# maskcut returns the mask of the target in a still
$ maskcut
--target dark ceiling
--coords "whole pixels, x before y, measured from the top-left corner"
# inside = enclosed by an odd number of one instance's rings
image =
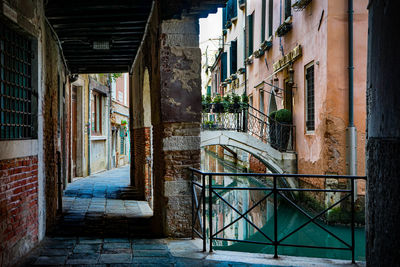
[[[48,0],[45,8],[46,16],[59,38],[69,70],[73,73],[93,73],[128,72],[140,45],[152,5],[152,0]],[[164,0],[161,6],[161,10],[169,10],[168,17],[179,17],[182,13],[202,17],[211,12],[216,12],[217,8],[224,4],[225,0]],[[109,49],[94,49],[98,41],[109,45]]]

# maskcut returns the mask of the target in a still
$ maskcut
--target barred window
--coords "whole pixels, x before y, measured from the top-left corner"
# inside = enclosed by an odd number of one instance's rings
[[[314,66],[313,64],[307,67],[306,68],[306,127],[307,131],[311,131],[315,130],[315,107],[314,86]]]
[[[0,23],[0,140],[26,139],[35,138],[36,136],[35,126],[37,95],[32,88],[32,43],[30,39],[22,35]]]

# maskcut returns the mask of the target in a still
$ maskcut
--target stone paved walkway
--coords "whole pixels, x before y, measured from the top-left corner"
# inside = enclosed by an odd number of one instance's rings
[[[79,179],[68,186],[65,192],[63,200],[63,213],[60,217],[56,226],[41,243],[38,247],[22,260],[20,266],[96,266],[101,267],[116,266],[154,266],[158,267],[167,266],[306,266],[350,266],[348,262],[323,259],[316,260],[307,258],[291,257],[282,257],[278,260],[272,259],[272,255],[243,253],[239,252],[217,251],[213,253],[205,253],[201,251],[202,244],[201,240],[181,239],[177,240],[169,239],[156,239],[142,238],[151,235],[150,222],[152,211],[146,201],[131,200],[135,195],[135,190],[129,187],[129,166],[123,168],[105,172],[86,178]]]

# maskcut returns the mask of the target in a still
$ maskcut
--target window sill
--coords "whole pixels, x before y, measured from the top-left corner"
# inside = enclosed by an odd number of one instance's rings
[[[92,135],[91,137],[91,141],[100,141],[105,140],[108,138],[105,136],[100,136]]]

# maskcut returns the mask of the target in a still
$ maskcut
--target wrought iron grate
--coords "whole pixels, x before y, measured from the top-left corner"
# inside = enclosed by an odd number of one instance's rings
[[[22,139],[33,138],[32,99],[33,95],[32,84],[32,42],[26,37],[9,28],[4,25],[0,25],[0,103],[0,140]]]

